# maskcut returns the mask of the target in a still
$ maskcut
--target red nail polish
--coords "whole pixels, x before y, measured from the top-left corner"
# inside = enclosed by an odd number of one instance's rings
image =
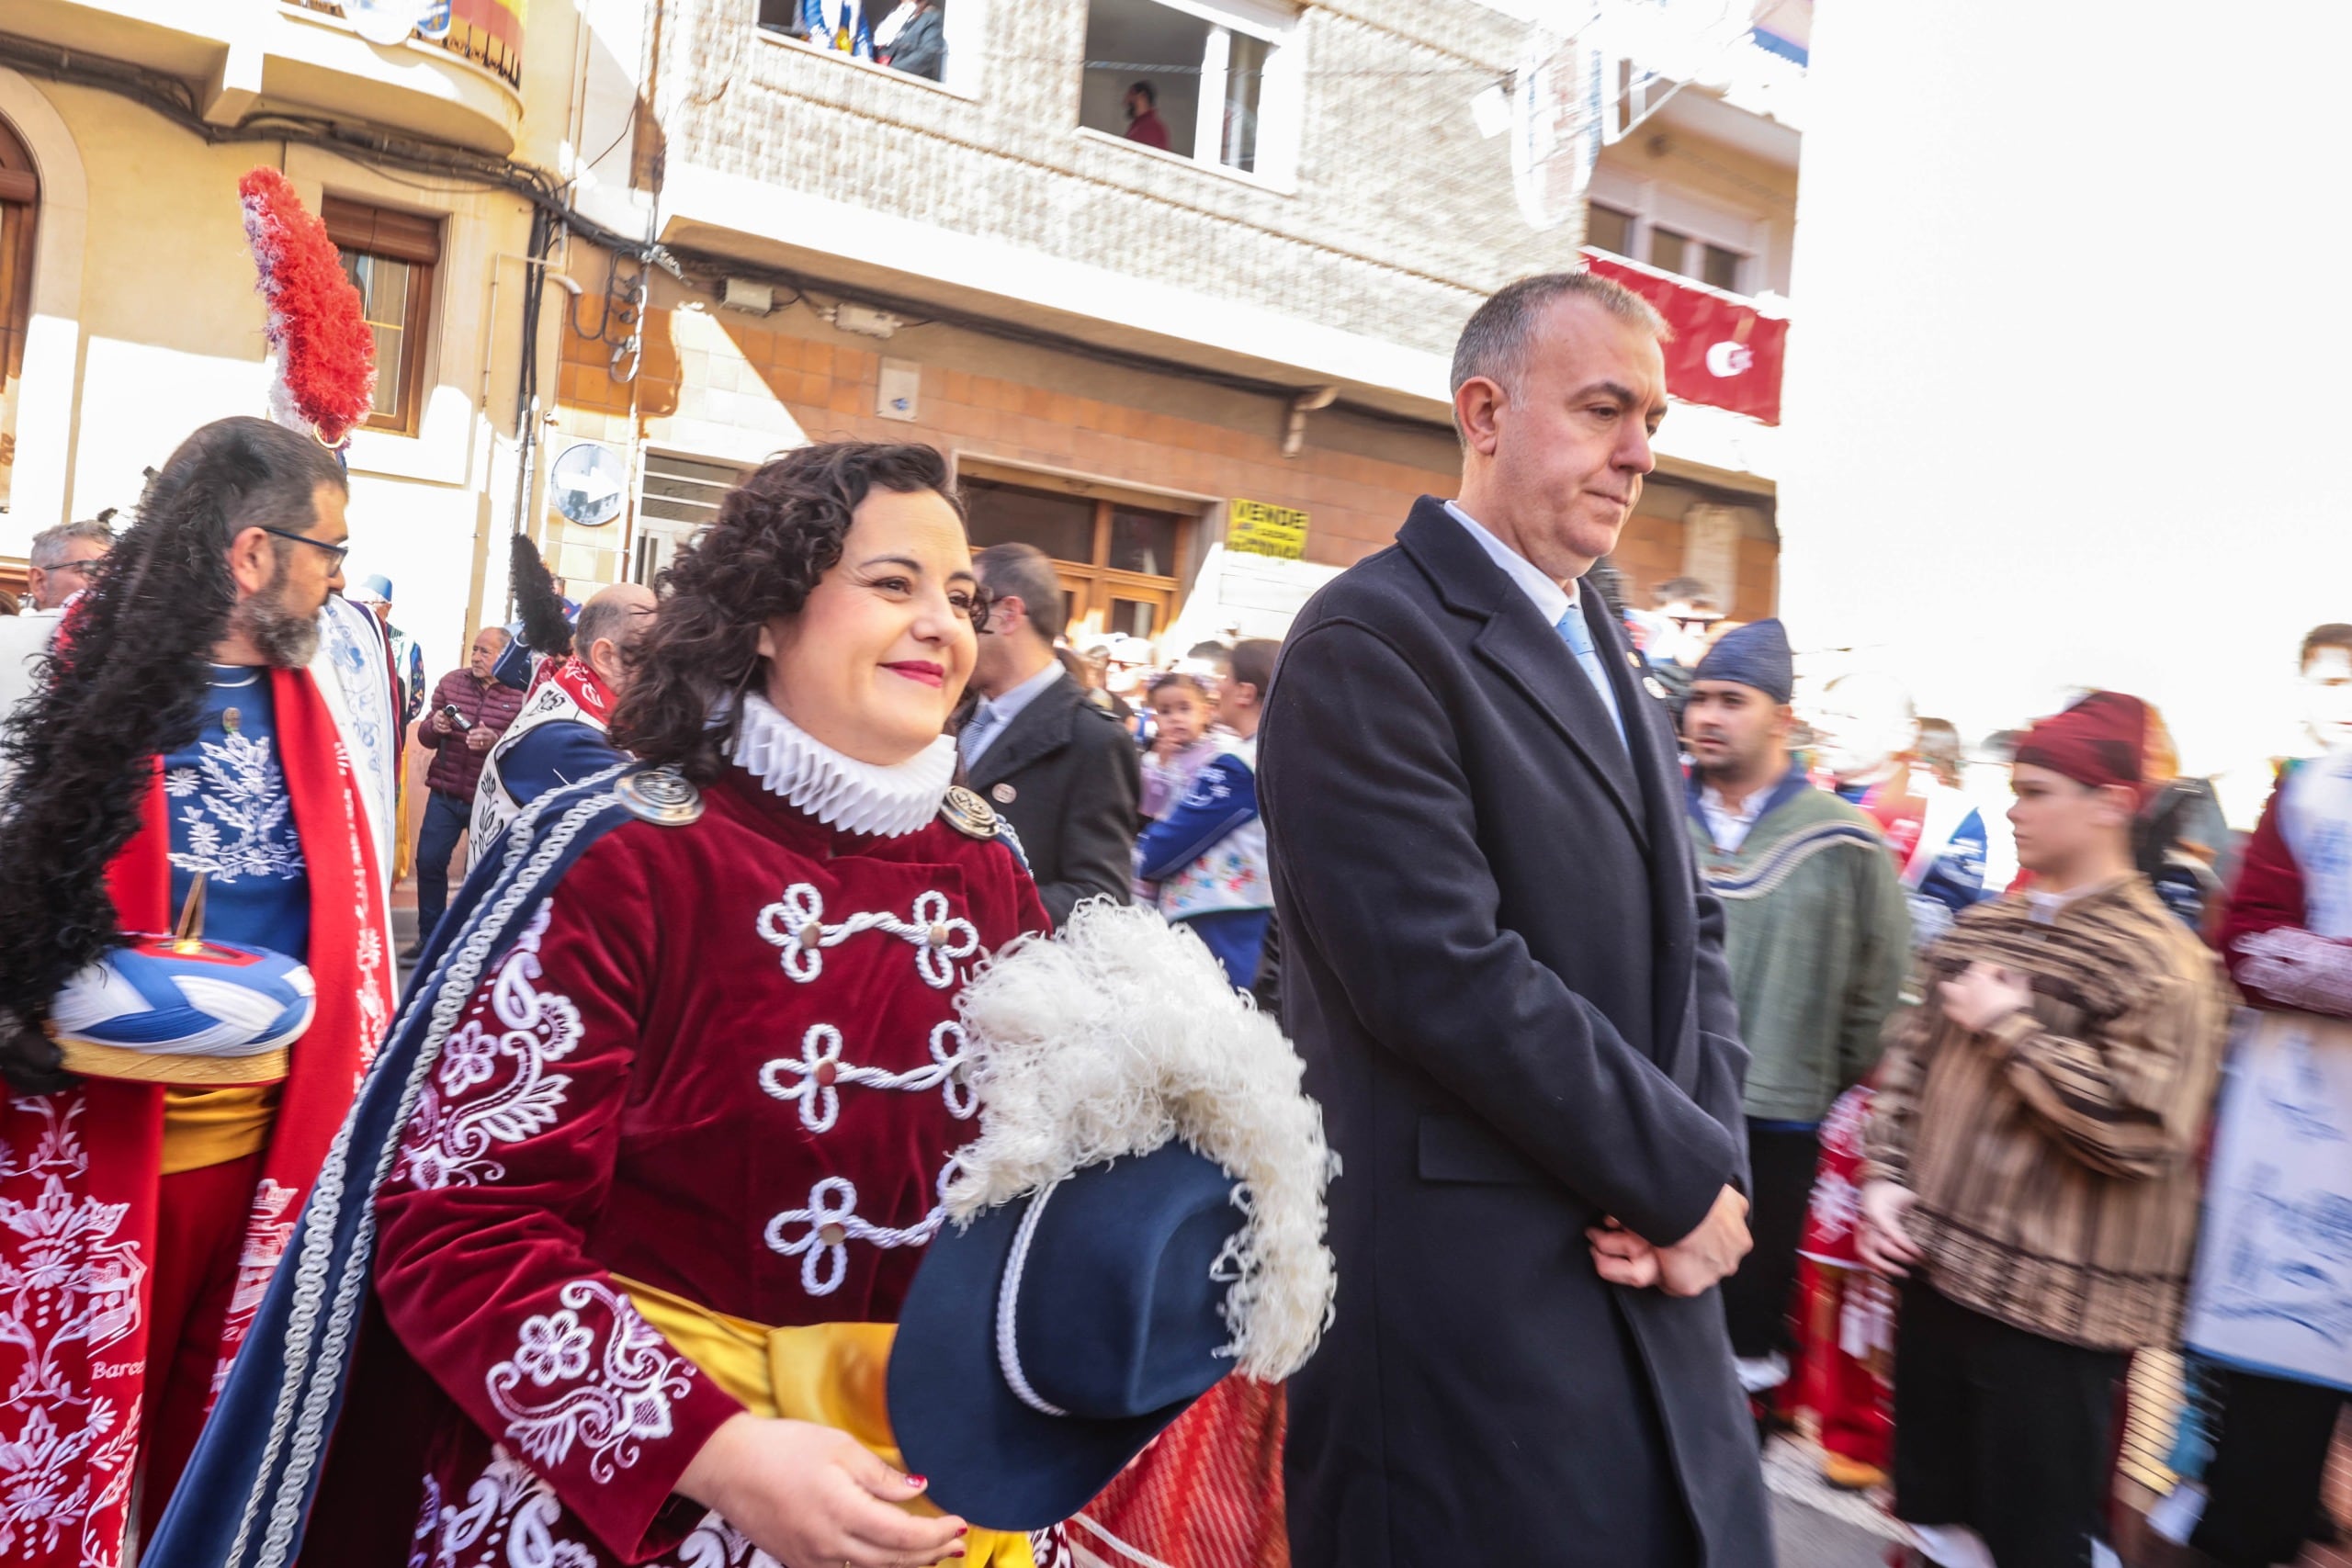
[[[927,1486],[927,1477],[910,1474],[905,1477],[909,1484],[918,1489],[922,1489]]]

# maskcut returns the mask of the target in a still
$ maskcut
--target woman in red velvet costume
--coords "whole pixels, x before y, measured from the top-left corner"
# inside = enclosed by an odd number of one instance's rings
[[[955,1000],[977,964],[1046,919],[1023,863],[984,804],[950,785],[956,752],[942,730],[971,670],[986,610],[942,458],[928,447],[843,444],[799,450],[765,465],[726,498],[717,526],[675,564],[613,736],[662,770],[617,781],[636,814],[581,852],[516,942],[490,958],[424,1079],[378,1201],[375,1293],[393,1336],[437,1390],[420,1462],[401,1469],[345,1421],[304,1555],[345,1562],[343,1520],[383,1516],[350,1502],[350,1485],[401,1491],[408,1562],[460,1568],[636,1563],[900,1568],[951,1557],[1027,1568],[1030,1540],[971,1530],[922,1505],[922,1482],[899,1472],[881,1403],[880,1359],[923,1247],[938,1229],[952,1153],[977,1131]]]

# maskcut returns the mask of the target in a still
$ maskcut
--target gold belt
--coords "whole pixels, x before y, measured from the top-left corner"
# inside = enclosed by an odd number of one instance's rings
[[[754,1416],[811,1422],[841,1429],[894,1468],[904,1468],[888,1417],[885,1393],[888,1364],[897,1325],[844,1321],[791,1327],[770,1327],[718,1312],[652,1286],[614,1276],[643,1317],[683,1354]],[[964,1541],[966,1568],[1035,1568],[1026,1535],[973,1529]],[[942,1511],[922,1497],[904,1506],[910,1512],[934,1517]]]

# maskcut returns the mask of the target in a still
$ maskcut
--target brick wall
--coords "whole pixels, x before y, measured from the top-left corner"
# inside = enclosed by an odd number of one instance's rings
[[[1516,62],[1522,26],[1468,0],[1352,0],[1307,6],[1292,38],[1305,57],[1306,97],[1295,193],[1287,194],[1078,133],[1087,0],[990,0],[985,72],[973,100],[758,34],[750,0],[678,0],[667,9],[659,82],[669,157],[1228,299],[1442,354],[1477,299],[1513,277],[1574,262],[1577,225],[1538,235],[1520,218],[1511,194],[1507,137],[1479,138],[1468,101]]]
[[[1649,592],[1659,583],[1682,574],[1684,562],[1684,525],[1679,520],[1638,511],[1629,521],[1610,563],[1627,576],[1629,602],[1636,608],[1649,608]],[[1769,540],[1745,536],[1739,539],[1736,586],[1734,603],[1724,608],[1729,618],[1745,622],[1765,617],[1776,613],[1778,548]]]
[[[719,348],[682,348],[681,312],[659,307],[649,312],[642,370],[633,385],[611,379],[603,344],[567,333],[559,385],[559,418],[566,433],[625,443],[641,437],[688,455],[707,450],[685,431],[715,423],[753,433],[746,451],[831,438],[926,442],[964,457],[1087,475],[1129,486],[1219,499],[1239,496],[1309,512],[1308,560],[1343,566],[1388,543],[1414,498],[1428,491],[1451,496],[1459,479],[1448,442],[1407,430],[1346,425],[1344,415],[1316,415],[1321,435],[1294,459],[1281,456],[1281,404],[1272,400],[1221,396],[1191,412],[1168,412],[1180,400],[1161,378],[1115,373],[1133,399],[1106,394],[1067,358],[1024,376],[985,373],[986,344],[964,357],[918,341],[888,345],[892,355],[939,355],[921,367],[920,418],[910,423],[875,415],[883,353],[825,337],[797,315],[775,325],[721,311]],[[558,544],[610,549],[618,540],[560,525]],[[1382,449],[1413,454],[1413,461],[1369,455]]]

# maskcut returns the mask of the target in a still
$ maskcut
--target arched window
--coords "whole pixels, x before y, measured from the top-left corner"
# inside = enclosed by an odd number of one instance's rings
[[[8,505],[16,455],[16,417],[30,310],[40,189],[35,165],[26,147],[5,119],[0,119],[0,511]]]

